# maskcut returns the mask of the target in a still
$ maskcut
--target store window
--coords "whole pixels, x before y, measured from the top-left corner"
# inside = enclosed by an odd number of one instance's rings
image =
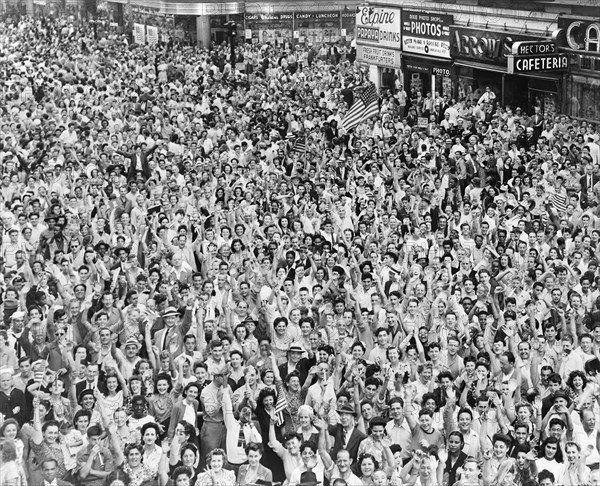
[[[596,121],[600,121],[600,79],[594,79],[583,76],[573,75],[571,81],[567,86],[567,111],[570,116]]]

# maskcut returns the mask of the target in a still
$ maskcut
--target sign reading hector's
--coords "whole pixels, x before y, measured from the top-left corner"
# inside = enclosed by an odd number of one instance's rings
[[[400,49],[401,31],[401,18],[400,9],[368,7],[358,7],[356,15],[356,26],[355,28],[357,44]]]
[[[453,21],[453,17],[449,15],[417,11],[402,9],[402,52],[416,54],[431,57],[436,57],[450,59],[450,26]]]
[[[569,68],[569,59],[567,55],[559,53],[556,44],[551,41],[516,42],[512,46],[512,55],[508,55],[508,73],[524,73],[536,71],[563,71]]]

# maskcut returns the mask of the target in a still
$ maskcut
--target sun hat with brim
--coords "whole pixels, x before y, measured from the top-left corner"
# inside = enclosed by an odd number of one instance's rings
[[[165,311],[163,315],[163,318],[170,317],[174,316],[179,317],[179,314],[177,310],[173,307],[168,307]]]
[[[299,344],[295,343],[296,344],[292,344],[288,350],[288,352],[304,353],[305,351],[303,347]]]

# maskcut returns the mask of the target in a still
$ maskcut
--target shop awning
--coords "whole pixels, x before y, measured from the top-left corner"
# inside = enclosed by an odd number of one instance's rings
[[[470,68],[475,69],[503,73],[507,73],[507,67],[477,62],[472,61],[460,60],[455,60],[455,66],[461,66]]]
[[[455,66],[462,66],[470,68],[475,69],[493,72],[508,74],[507,67],[476,62],[463,60],[455,60]],[[514,74],[514,75],[530,77],[552,81],[556,81],[561,79],[561,74],[552,73],[536,72],[531,72],[527,73]]]

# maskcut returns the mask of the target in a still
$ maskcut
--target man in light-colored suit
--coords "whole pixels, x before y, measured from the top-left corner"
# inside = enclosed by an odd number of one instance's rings
[[[156,332],[154,337],[156,346],[159,353],[166,350],[173,356],[179,356],[183,351],[184,338],[189,329],[191,324],[191,320],[181,320],[179,312],[173,307],[168,307],[162,316],[165,324],[164,328]]]

